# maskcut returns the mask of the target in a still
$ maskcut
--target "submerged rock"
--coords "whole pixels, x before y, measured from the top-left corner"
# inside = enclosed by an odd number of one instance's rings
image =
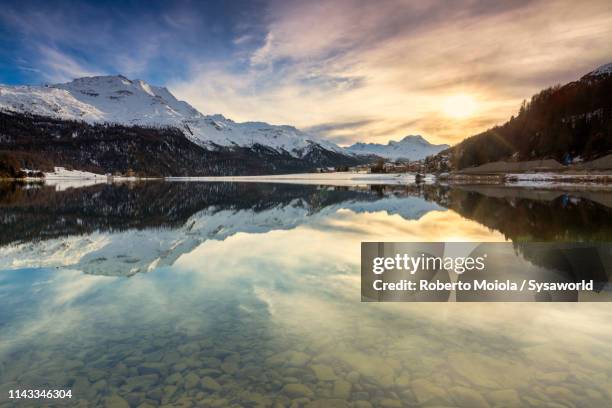
[[[297,352],[291,352],[288,356],[288,357],[287,361],[288,365],[295,367],[302,367],[306,365],[311,359],[311,358],[312,357],[305,353],[295,351]]]
[[[335,398],[346,399],[344,400],[349,399],[351,393],[352,385],[352,384],[344,380],[338,380],[334,382],[333,393],[333,397]]]
[[[138,368],[138,370],[139,374],[143,375],[150,374],[163,374],[168,371],[167,370],[167,366],[165,364],[161,363],[142,363]]]
[[[493,391],[487,394],[487,399],[495,406],[520,406],[521,402],[517,391],[513,389],[505,389],[501,390]]]
[[[89,370],[88,375],[89,380],[93,383],[94,383],[100,380],[105,377],[106,377],[107,373],[106,371],[94,368],[94,369]]]
[[[320,381],[331,381],[336,379],[337,377],[333,369],[329,366],[321,364],[314,364],[310,366],[310,367],[316,377]]]
[[[361,375],[371,381],[376,383],[385,388],[389,388],[394,386],[394,379],[395,371],[400,368],[400,364],[392,359],[387,359],[353,351],[354,352],[343,352],[337,353],[337,358],[344,362]]]
[[[306,404],[305,408],[348,408],[350,407],[349,403],[341,399],[320,399],[322,400],[317,400],[310,402]]]
[[[222,387],[221,386],[216,380],[211,377],[204,377],[201,381],[201,385],[204,390],[215,392],[220,391]]]
[[[397,386],[401,388],[405,388],[410,386],[412,381],[410,376],[406,374],[404,374],[400,376],[395,380],[396,387]]]
[[[540,381],[542,381],[550,383],[560,383],[566,381],[570,375],[566,372],[557,371],[559,372],[540,373],[536,375],[536,379]]]
[[[491,406],[489,404],[480,393],[472,389],[465,387],[460,386],[456,386],[449,389],[448,391],[453,401],[458,407],[463,408],[488,408]]]
[[[178,352],[182,354],[183,355],[191,355],[200,351],[200,347],[199,344],[195,343],[187,343],[189,344],[185,344],[178,347]]]
[[[125,399],[120,396],[116,394],[114,394],[105,399],[105,407],[108,408],[130,408],[129,404],[128,403]]]
[[[482,354],[463,352],[456,352],[450,354],[448,359],[449,363],[456,373],[464,377],[473,384],[481,387],[494,388],[499,388],[505,386],[515,388],[527,386],[533,374],[533,370],[529,367],[516,361],[505,361]]]
[[[287,351],[278,353],[271,356],[266,359],[266,363],[270,365],[280,365],[285,364],[292,367],[303,367],[311,360],[311,356],[303,352],[297,351]]]
[[[92,389],[99,393],[106,389],[108,386],[107,381],[102,379],[102,380],[97,381],[96,383],[92,385]]]
[[[143,375],[128,378],[123,386],[123,388],[129,392],[140,391],[146,391],[158,382],[158,376],[155,374],[151,374],[147,375]]]
[[[171,386],[167,386],[163,387],[163,392],[162,397],[169,400],[170,399],[175,395],[178,389],[178,387],[173,385],[169,385]]]
[[[301,397],[306,397],[310,398],[314,396],[313,392],[308,386],[301,384],[293,383],[291,384],[287,384],[283,387],[282,392],[290,397],[296,398]]]
[[[355,371],[351,371],[351,372],[347,374],[346,378],[348,382],[354,383],[354,384],[359,382],[360,378],[361,377],[359,373]]]
[[[222,363],[220,367],[224,372],[228,374],[232,374],[238,371],[239,367],[237,363],[232,361],[226,361]]]
[[[182,375],[179,373],[175,373],[167,377],[165,382],[169,384],[179,384],[183,382],[184,381]]]
[[[147,402],[146,401],[142,403],[136,408],[155,408],[156,406],[156,404],[151,404],[153,403]]]
[[[188,390],[196,387],[200,381],[200,379],[195,373],[191,372],[191,373],[187,374],[184,379],[184,388]]]
[[[412,389],[415,396],[419,404],[437,404],[442,405],[449,401],[448,395],[444,389],[426,379],[417,379],[412,382]]]
[[[380,406],[384,408],[402,408],[402,403],[400,400],[396,399],[385,398],[380,401]]]

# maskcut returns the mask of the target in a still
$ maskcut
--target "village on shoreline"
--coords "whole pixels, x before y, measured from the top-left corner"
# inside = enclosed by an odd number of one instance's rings
[[[456,171],[439,171],[448,169],[448,165],[432,164],[429,158],[421,161],[407,162],[386,162],[381,160],[374,164],[339,168],[321,168],[312,173],[257,175],[178,177],[143,177],[132,173],[120,174],[102,174],[56,167],[53,172],[44,172],[27,170],[22,178],[4,179],[6,181],[19,181],[27,183],[41,183],[71,187],[103,183],[144,181],[149,180],[218,182],[261,182],[332,185],[385,184],[417,184],[421,183],[466,184],[489,184],[539,188],[570,186],[575,187],[605,189],[612,188],[612,155],[607,155],[595,160],[587,162],[578,161],[564,165],[553,159],[549,159],[518,162],[495,162]]]

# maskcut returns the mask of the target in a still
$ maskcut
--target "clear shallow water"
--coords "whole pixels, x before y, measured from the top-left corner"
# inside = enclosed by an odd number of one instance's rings
[[[561,407],[608,406],[612,393],[612,307],[606,304],[360,304],[359,250],[361,241],[530,240],[609,240],[612,231],[611,196],[606,193],[571,193],[491,188],[385,187],[343,188],[285,185],[178,183],[150,183],[129,185],[102,185],[56,192],[52,189],[5,186],[1,189],[0,280],[0,401],[9,407],[8,388],[71,388],[74,398],[60,404],[80,406],[357,406],[459,406],[463,407],[526,406]],[[21,401],[21,406],[41,406],[50,401]]]

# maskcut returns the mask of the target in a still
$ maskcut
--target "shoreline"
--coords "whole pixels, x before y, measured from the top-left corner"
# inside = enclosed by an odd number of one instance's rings
[[[274,183],[297,184],[336,185],[338,186],[349,185],[389,185],[416,184],[416,173],[384,173],[380,174],[364,173],[338,172],[331,172],[329,173],[304,173],[273,175],[243,176],[215,176],[193,177],[166,177],[165,180],[172,181],[218,182],[229,182]],[[423,181],[427,183],[434,183],[437,178],[433,175],[427,175]]]
[[[450,174],[444,177],[438,177],[438,181],[443,181],[452,184],[462,185],[467,184],[484,184],[505,186],[512,187],[533,187],[537,188],[564,187],[591,187],[599,189],[612,189],[612,174],[608,173],[594,173],[554,172],[547,171],[545,172],[530,172],[520,173],[512,172],[506,173],[472,174],[458,173]]]
[[[82,187],[96,184],[150,181],[157,181],[220,182],[275,183],[317,185],[351,186],[362,185],[412,185],[417,184],[417,173],[354,173],[350,172],[306,173],[271,175],[241,176],[197,176],[141,177],[112,176],[76,171],[65,171],[60,173],[47,173],[45,178],[28,177],[24,178],[4,178],[0,181],[31,183],[41,183],[59,188]],[[496,185],[504,187],[540,188],[586,188],[602,190],[612,190],[612,173],[558,172],[545,171],[547,172],[523,172],[466,174],[464,173],[423,174],[420,183],[431,184],[438,183],[446,185]]]

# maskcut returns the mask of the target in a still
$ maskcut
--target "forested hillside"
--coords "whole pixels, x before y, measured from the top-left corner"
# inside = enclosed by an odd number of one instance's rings
[[[499,160],[514,160],[518,161],[551,158],[563,163],[581,158],[587,161],[612,152],[612,70],[607,70],[605,66],[585,76],[579,80],[565,85],[548,88],[533,96],[529,102],[524,102],[517,115],[504,124],[493,128],[465,140],[441,154],[450,154],[452,169],[461,169]]]
[[[146,176],[252,175],[314,171],[318,166],[353,165],[361,162],[357,158],[321,149],[312,149],[304,158],[297,158],[286,152],[281,153],[266,146],[256,145],[249,147],[219,148],[215,150],[208,150],[188,140],[180,130],[172,127],[167,128],[102,124],[89,124],[85,122],[57,119],[29,114],[0,111],[0,177],[18,177],[23,175],[21,169],[52,170],[54,165],[99,173],[133,174]]]

